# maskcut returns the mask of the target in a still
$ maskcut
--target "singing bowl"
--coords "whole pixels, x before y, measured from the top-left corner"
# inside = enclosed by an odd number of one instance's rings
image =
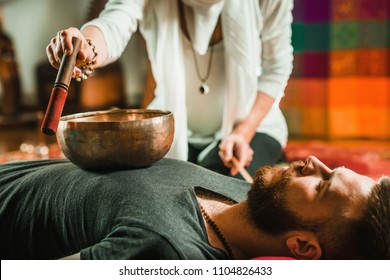
[[[64,155],[72,162],[81,168],[94,170],[99,169],[126,169],[147,167],[153,164],[165,156],[171,147],[174,135],[174,118],[172,113],[168,111],[141,109],[117,109],[113,110],[80,113],[61,117],[59,123],[56,135],[59,145]]]

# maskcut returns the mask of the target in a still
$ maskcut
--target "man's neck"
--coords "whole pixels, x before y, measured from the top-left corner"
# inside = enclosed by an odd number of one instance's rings
[[[223,201],[201,197],[203,198],[198,197],[198,201],[218,227],[232,249],[232,250],[236,259],[250,259],[262,256],[287,256],[285,251],[282,239],[265,233],[255,227],[249,216],[248,210],[246,202],[230,205]],[[225,247],[218,236],[215,234],[215,230],[207,223],[205,223],[209,241],[211,245],[226,251]]]

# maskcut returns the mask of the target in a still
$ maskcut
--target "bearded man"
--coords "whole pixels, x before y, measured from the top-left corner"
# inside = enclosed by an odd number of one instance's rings
[[[147,168],[94,172],[81,169],[66,160],[19,161],[0,165],[0,259],[55,259],[59,258],[104,259],[249,259],[265,256],[281,256],[299,259],[390,259],[390,178],[382,177],[378,182],[345,168],[330,169],[315,157],[311,156],[304,161],[294,163],[286,168],[263,167],[258,170],[252,185],[244,181],[219,174],[190,163],[166,158]]]

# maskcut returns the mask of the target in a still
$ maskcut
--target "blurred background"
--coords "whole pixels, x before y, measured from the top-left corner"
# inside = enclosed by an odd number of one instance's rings
[[[107,0],[0,0],[1,31],[9,36],[13,43],[14,51],[20,79],[22,96],[22,103],[27,106],[34,106],[40,103],[39,97],[44,94],[40,90],[50,72],[54,72],[54,76],[57,71],[46,67],[48,62],[46,56],[45,49],[51,38],[56,35],[57,31],[72,26],[79,27],[86,21],[98,15]],[[117,72],[123,75],[126,97],[126,102],[130,104],[136,104],[140,101],[138,99],[143,91],[143,71],[145,68],[143,42],[137,33],[129,44],[120,62],[122,70]],[[49,82],[54,84],[54,79]]]
[[[359,145],[370,142],[369,149],[380,146],[389,149],[390,125],[390,0],[294,0],[293,42],[294,50],[294,70],[281,105],[289,126],[290,138],[290,158],[298,158],[296,147],[309,147],[305,141],[317,141],[314,150],[306,151],[320,153],[324,150],[317,143],[329,145],[343,140],[343,148]],[[39,133],[40,120],[45,109],[57,71],[48,64],[45,52],[46,46],[57,31],[71,26],[80,27],[85,21],[98,15],[107,0],[0,0],[0,53],[0,155],[9,151],[21,149],[21,143],[39,147],[56,141]],[[120,60],[114,64],[98,70],[94,76],[82,83],[72,82],[63,114],[107,108],[112,106],[136,108],[142,104],[147,83],[146,78],[147,59],[143,40],[137,32],[132,39]]]

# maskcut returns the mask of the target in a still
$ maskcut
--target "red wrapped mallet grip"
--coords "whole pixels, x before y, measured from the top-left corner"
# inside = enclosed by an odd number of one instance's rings
[[[41,131],[45,134],[49,135],[53,135],[56,133],[65,102],[67,97],[69,85],[72,78],[73,69],[74,69],[78,52],[81,44],[81,40],[75,37],[72,39],[73,47],[73,51],[70,56],[64,55],[61,62],[53,88],[51,92],[50,98],[42,124]]]

